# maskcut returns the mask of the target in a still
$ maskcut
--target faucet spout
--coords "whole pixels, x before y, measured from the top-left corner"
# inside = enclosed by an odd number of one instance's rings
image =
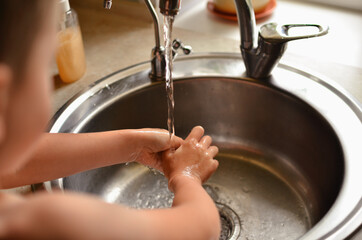
[[[241,44],[241,48],[248,51],[251,51],[257,47],[257,36],[255,18],[254,12],[250,0],[235,0],[235,4],[237,13],[239,26],[240,30]]]
[[[180,9],[181,5],[181,0],[160,0],[159,5],[160,11],[163,15],[168,16],[173,16],[177,15]]]
[[[258,67],[256,67],[256,61],[258,53],[257,48],[258,48],[257,37],[257,33],[255,19],[254,11],[250,0],[235,0],[235,2],[240,32],[240,37],[241,43],[240,47],[248,77],[259,78],[265,77],[264,70],[262,74],[258,73],[261,69]]]

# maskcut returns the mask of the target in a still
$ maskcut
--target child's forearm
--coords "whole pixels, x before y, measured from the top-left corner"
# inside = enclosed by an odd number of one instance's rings
[[[173,203],[173,207],[175,210],[175,219],[178,219],[177,229],[180,235],[179,239],[219,239],[220,231],[220,221],[219,214],[214,202],[201,185],[200,180],[192,178],[188,176],[178,175],[173,178],[170,184],[175,194]],[[183,229],[190,229],[194,231],[184,232]]]
[[[89,240],[98,239],[112,239],[175,240],[197,239],[202,240],[218,240],[220,231],[220,225],[218,212],[213,202],[200,184],[191,179],[181,179],[175,180],[175,197],[173,207],[169,209],[147,210],[140,210],[125,208],[121,206],[105,203],[95,198],[76,194],[39,194],[32,196],[13,207],[6,209],[0,209],[0,239],[72,239],[76,240],[85,239]]]
[[[67,227],[61,231],[66,232],[76,232],[72,229],[75,225],[85,227],[78,231],[77,235],[68,239],[81,239],[80,236],[88,236],[88,239],[132,239],[155,240],[195,240],[218,240],[220,233],[220,221],[219,214],[213,201],[202,187],[200,183],[188,177],[179,177],[173,181],[173,187],[175,194],[173,206],[169,209],[143,210],[128,209],[121,206],[111,205],[94,201],[89,199],[84,199],[84,203],[79,202],[78,208],[75,200],[68,202],[77,209],[72,215],[78,215],[79,219],[73,224],[66,220],[66,215],[62,214]],[[85,212],[79,212],[82,208]],[[61,205],[64,205],[64,201],[62,201]],[[94,228],[88,226],[95,226]]]
[[[139,214],[142,214],[138,221],[132,224],[133,229],[137,234],[137,228],[141,228],[143,223],[143,229],[135,239],[149,239],[166,240],[170,239],[179,240],[195,239],[202,240],[215,240],[219,239],[220,231],[220,220],[218,211],[213,201],[202,187],[200,183],[188,177],[181,176],[171,182],[175,195],[173,205],[171,209],[153,210],[148,210],[140,211]]]
[[[96,133],[72,134],[44,134],[35,153],[31,159],[15,173],[10,173],[5,176],[0,176],[0,188],[8,188],[35,183],[41,182],[74,174],[82,171],[129,161],[132,161],[132,159],[137,152],[138,145],[141,144],[135,130],[124,130],[120,131],[115,131]]]

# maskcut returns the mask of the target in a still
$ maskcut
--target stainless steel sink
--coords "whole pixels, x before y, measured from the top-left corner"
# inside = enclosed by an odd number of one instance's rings
[[[175,89],[175,120],[176,134],[185,137],[193,126],[202,125],[221,149],[218,157],[220,168],[204,186],[219,208],[223,229],[221,239],[341,239],[348,236],[360,226],[362,221],[362,173],[362,113],[360,104],[332,82],[318,76],[280,63],[270,80],[259,81],[242,77],[245,68],[238,54],[204,54],[177,58],[174,65]],[[166,97],[163,83],[152,83],[148,77],[148,63],[142,63],[115,73],[100,80],[70,100],[55,116],[50,132],[94,132],[118,129],[151,127],[166,128]],[[167,181],[162,175],[138,164],[133,163],[112,166],[93,170],[45,183],[46,188],[57,188],[94,194],[111,203],[119,203],[138,208],[157,208],[171,206],[173,196],[167,189]]]

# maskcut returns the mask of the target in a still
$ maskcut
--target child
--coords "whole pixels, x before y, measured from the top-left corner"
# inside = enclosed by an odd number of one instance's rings
[[[218,162],[213,159],[218,151],[217,147],[210,146],[212,139],[208,136],[204,136],[204,129],[196,126],[185,140],[175,137],[170,141],[167,131],[156,129],[124,130],[96,133],[74,134],[55,134],[43,133],[49,118],[50,83],[47,71],[52,60],[56,34],[55,3],[49,0],[0,0],[0,188],[7,188],[55,179],[87,170],[128,161],[136,161],[163,171],[169,182],[169,187],[175,194],[173,205],[171,209],[139,210],[106,203],[94,197],[73,193],[40,193],[26,197],[9,194],[0,193],[0,239],[154,239],[218,239],[220,230],[219,215],[214,203],[201,186],[217,168]]]

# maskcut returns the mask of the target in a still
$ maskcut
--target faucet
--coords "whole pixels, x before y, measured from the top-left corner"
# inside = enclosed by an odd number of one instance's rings
[[[155,41],[155,46],[151,52],[151,70],[149,76],[151,80],[155,81],[159,81],[164,80],[166,75],[165,70],[166,65],[165,58],[165,51],[164,47],[160,43],[160,37],[159,22],[158,17],[154,8],[150,0],[144,0],[147,7],[151,15],[153,20]],[[160,0],[160,9],[162,14],[170,16],[171,15],[173,16],[177,14],[180,8],[180,0],[175,1],[164,1]],[[177,55],[177,50],[180,49],[187,55],[191,53],[192,49],[190,46],[185,46],[180,40],[176,39],[172,43],[173,49],[173,57],[175,58]],[[111,9],[112,4],[112,0],[104,0],[104,5],[103,5],[105,9]]]
[[[247,76],[252,78],[261,79],[269,77],[273,69],[278,63],[286,48],[288,41],[322,36],[328,33],[328,27],[315,24],[292,24],[280,25],[276,23],[268,23],[262,26],[261,26],[259,34],[257,37],[254,11],[250,0],[235,0],[236,7],[241,38],[241,43],[240,47],[247,73]],[[293,35],[288,31],[293,28],[313,28],[319,29],[317,32],[300,34],[296,35]]]
[[[150,0],[145,0],[145,3],[152,17],[154,26],[155,46],[152,50],[151,55],[151,70],[149,75],[152,80],[156,81],[163,80],[165,77],[165,68],[166,64],[165,59],[165,51],[163,46],[161,46],[160,42],[160,38],[159,21],[155,10]],[[104,5],[103,5],[105,9],[111,9],[112,4],[112,0],[104,0]]]
[[[241,38],[241,43],[240,47],[246,70],[247,77],[258,79],[264,79],[270,76],[273,69],[278,63],[284,52],[289,41],[322,36],[328,33],[329,27],[315,24],[290,24],[280,25],[276,23],[268,23],[260,27],[259,35],[257,34],[254,11],[250,0],[235,0],[237,14]],[[159,23],[157,15],[153,6],[150,0],[145,0],[146,5],[153,18],[154,23],[155,39],[156,45],[151,54],[151,67],[150,78],[154,80],[163,80],[165,76],[165,56],[164,49],[160,44]],[[160,0],[159,3],[160,12],[166,16],[173,16],[177,15],[181,6],[181,0]],[[317,32],[310,33],[307,31],[303,34],[293,35],[289,30],[293,28],[316,28]],[[110,9],[113,0],[104,0],[104,7]],[[185,54],[191,53],[191,47],[181,47]],[[172,44],[178,48],[184,44],[176,40]]]

